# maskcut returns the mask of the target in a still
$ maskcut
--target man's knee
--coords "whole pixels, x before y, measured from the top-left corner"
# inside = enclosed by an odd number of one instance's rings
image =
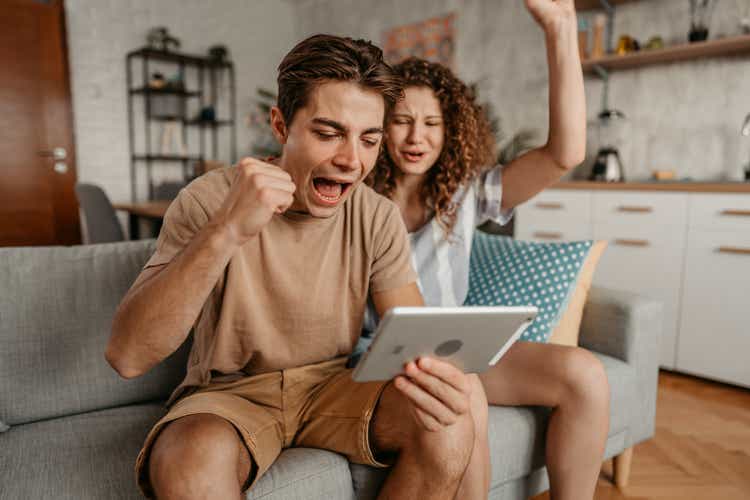
[[[472,415],[468,413],[459,417],[455,423],[449,426],[445,426],[437,431],[429,431],[420,427],[417,431],[415,438],[416,448],[409,451],[418,453],[422,461],[429,467],[430,471],[440,474],[448,480],[460,480],[469,463],[475,443],[476,436],[474,422]]]
[[[390,384],[384,391],[375,413],[372,438],[376,448],[384,452],[412,455],[415,461],[437,477],[452,481],[460,479],[466,469],[474,447],[475,431],[473,418],[470,412],[460,416],[454,424],[442,427],[436,431],[430,431],[418,423],[411,412],[410,402]]]
[[[231,423],[217,416],[209,414],[197,414],[180,418],[168,424],[161,432],[154,443],[149,458],[149,474],[151,483],[157,493],[164,492],[172,492],[162,496],[169,497],[181,491],[196,493],[212,486],[217,480],[236,481],[241,487],[250,472],[252,461],[241,439]],[[237,471],[236,475],[228,474],[227,471]]]

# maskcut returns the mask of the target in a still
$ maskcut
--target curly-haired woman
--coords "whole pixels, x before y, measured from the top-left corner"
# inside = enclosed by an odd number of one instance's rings
[[[467,296],[472,235],[476,226],[490,219],[503,224],[512,216],[512,209],[555,182],[567,171],[584,160],[586,115],[583,79],[577,44],[577,23],[573,0],[526,0],[527,8],[545,33],[549,71],[549,134],[546,144],[530,151],[506,165],[487,168],[493,160],[494,141],[487,119],[470,89],[443,66],[412,58],[395,67],[404,80],[406,97],[393,108],[386,127],[386,145],[379,163],[367,181],[377,190],[397,203],[410,234],[414,261],[427,305],[460,306]],[[583,348],[518,341],[497,365],[480,376],[490,405],[538,405],[552,408],[546,440],[546,460],[553,499],[592,499],[602,460],[609,422],[609,387],[603,367],[597,358]],[[489,487],[489,453],[486,431],[480,432],[467,474],[483,478],[483,485]],[[364,330],[373,330],[375,318],[368,316]],[[475,496],[487,496],[486,489]]]

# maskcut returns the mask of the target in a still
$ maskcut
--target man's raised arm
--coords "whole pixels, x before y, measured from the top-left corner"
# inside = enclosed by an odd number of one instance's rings
[[[105,354],[107,361],[123,378],[130,378],[140,376],[171,354],[185,341],[205,302],[235,252],[258,233],[271,219],[273,214],[285,211],[292,203],[295,186],[288,174],[277,166],[252,159],[245,159],[237,166],[237,173],[227,197],[220,209],[195,235],[179,255],[166,265],[144,269],[120,304],[114,316],[112,332]]]

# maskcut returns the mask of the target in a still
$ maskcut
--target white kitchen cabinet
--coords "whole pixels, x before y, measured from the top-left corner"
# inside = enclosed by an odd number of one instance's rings
[[[607,240],[610,244],[601,259],[594,277],[594,284],[629,291],[660,300],[664,304],[663,331],[660,346],[660,365],[674,370],[678,326],[681,277],[683,265],[688,207],[688,195],[684,193],[633,192],[609,191],[593,193],[593,239],[598,240]]]
[[[680,290],[684,253],[685,228],[666,228],[643,221],[636,224],[632,222],[597,220],[594,224],[594,240],[609,240],[609,246],[605,251],[598,265],[593,281],[595,285],[628,291],[657,299],[663,303],[663,331],[660,342],[660,365],[670,369],[675,369],[675,357],[679,315]]]
[[[681,305],[680,340],[678,346],[676,367],[680,371],[750,387],[750,324],[748,320],[750,309],[750,197],[721,195],[691,197],[690,215],[691,221],[688,233],[687,250]]]
[[[596,285],[625,290],[656,298],[664,304],[664,331],[661,341],[660,363],[663,367],[735,384],[750,387],[750,324],[743,313],[750,314],[750,194],[699,193],[619,190],[546,190],[517,210],[516,238],[539,241],[565,241],[585,239],[608,240],[609,244],[597,268],[594,279]]]
[[[540,241],[561,241],[584,240],[592,238],[591,212],[591,193],[586,191],[573,191],[549,190],[541,193],[533,199],[517,208],[516,213],[516,237],[523,240]]]

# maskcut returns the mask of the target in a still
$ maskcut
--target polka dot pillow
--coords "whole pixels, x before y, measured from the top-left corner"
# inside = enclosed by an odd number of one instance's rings
[[[546,342],[565,311],[576,286],[579,273],[592,246],[593,241],[585,241],[554,243],[543,243],[520,241],[508,237],[491,235],[477,231],[474,238],[471,257],[469,291],[465,305],[505,305],[510,306],[533,305],[539,309],[539,315],[522,336],[520,340]]]

